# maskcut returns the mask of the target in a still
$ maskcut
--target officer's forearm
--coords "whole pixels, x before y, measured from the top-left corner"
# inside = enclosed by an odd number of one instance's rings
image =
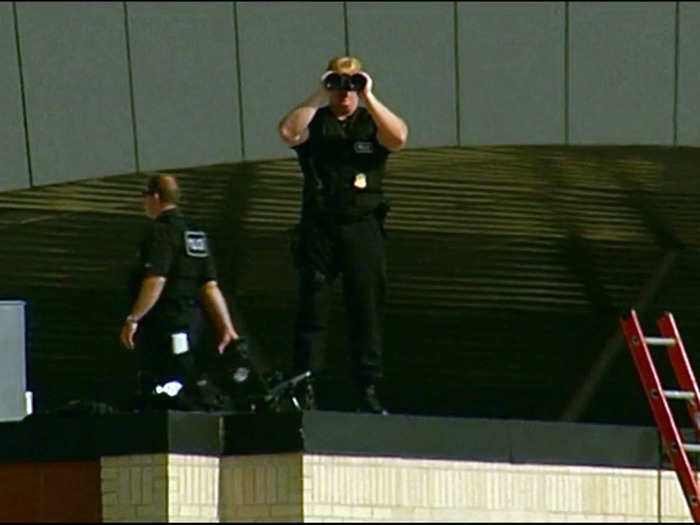
[[[136,321],[139,321],[151,310],[158,300],[164,288],[166,282],[166,278],[162,276],[151,276],[143,279],[140,289],[139,294],[131,310],[131,318]]]
[[[319,89],[312,95],[299,105],[292,109],[280,122],[278,128],[280,135],[285,142],[290,143],[297,142],[303,131],[307,129],[316,112],[324,103],[327,96],[323,89]]]
[[[396,151],[405,145],[408,135],[408,128],[404,121],[396,115],[377,99],[373,93],[369,93],[365,98],[365,105],[377,126],[377,136],[380,143],[392,151]]]
[[[233,324],[229,314],[228,308],[225,299],[218,286],[215,282],[210,281],[204,285],[202,292],[202,299],[203,305],[220,332],[230,331],[234,331]]]

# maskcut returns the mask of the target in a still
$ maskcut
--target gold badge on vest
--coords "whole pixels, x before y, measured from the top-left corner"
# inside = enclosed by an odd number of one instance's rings
[[[359,188],[357,189],[362,189],[366,188],[367,184],[366,174],[362,173],[357,173],[355,176],[353,183],[354,187]]]

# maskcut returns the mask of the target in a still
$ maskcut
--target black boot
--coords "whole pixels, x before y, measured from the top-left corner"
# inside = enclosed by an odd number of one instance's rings
[[[358,411],[384,415],[389,415],[388,411],[383,407],[377,396],[375,384],[370,384],[365,386],[361,389],[359,406]]]

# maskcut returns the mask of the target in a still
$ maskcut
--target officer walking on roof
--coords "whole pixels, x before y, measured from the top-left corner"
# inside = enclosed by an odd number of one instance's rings
[[[179,210],[180,189],[174,176],[161,174],[149,177],[143,194],[145,214],[152,220],[147,234],[139,246],[138,266],[132,275],[131,285],[132,307],[121,329],[120,340],[125,348],[137,350],[139,362],[138,380],[139,398],[146,399],[160,388],[170,386],[177,391],[165,391],[170,395],[177,395],[179,390],[184,388],[185,399],[194,399],[195,384],[199,373],[197,359],[192,351],[197,339],[197,307],[200,302],[209,314],[218,332],[218,350],[221,354],[230,343],[239,339],[230,317],[226,302],[217,284],[215,267],[210,252],[206,233],[195,227]]]
[[[377,99],[372,90],[373,82],[357,58],[345,56],[331,59],[319,85],[311,96],[284,116],[278,128],[282,140],[296,151],[304,179],[301,220],[296,229],[295,258],[299,278],[298,307],[295,325],[293,365],[295,374],[311,369],[312,377],[318,377],[323,371],[327,323],[334,280],[341,273],[355,381],[358,392],[358,410],[386,414],[377,394],[377,385],[382,376],[382,315],[386,286],[383,224],[388,208],[382,192],[382,180],[388,155],[401,149],[406,143],[408,132],[406,124]],[[310,382],[305,398],[305,409],[316,409],[313,388]]]

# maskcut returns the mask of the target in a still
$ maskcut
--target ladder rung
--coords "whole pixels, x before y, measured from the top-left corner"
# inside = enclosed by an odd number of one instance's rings
[[[645,342],[650,345],[671,346],[676,344],[676,340],[674,338],[652,337],[645,337]]]
[[[694,399],[694,392],[690,391],[665,390],[663,392],[666,398],[673,399],[684,399],[689,400]]]
[[[684,442],[683,447],[687,452],[696,453],[700,453],[700,444],[691,444],[685,443]]]

